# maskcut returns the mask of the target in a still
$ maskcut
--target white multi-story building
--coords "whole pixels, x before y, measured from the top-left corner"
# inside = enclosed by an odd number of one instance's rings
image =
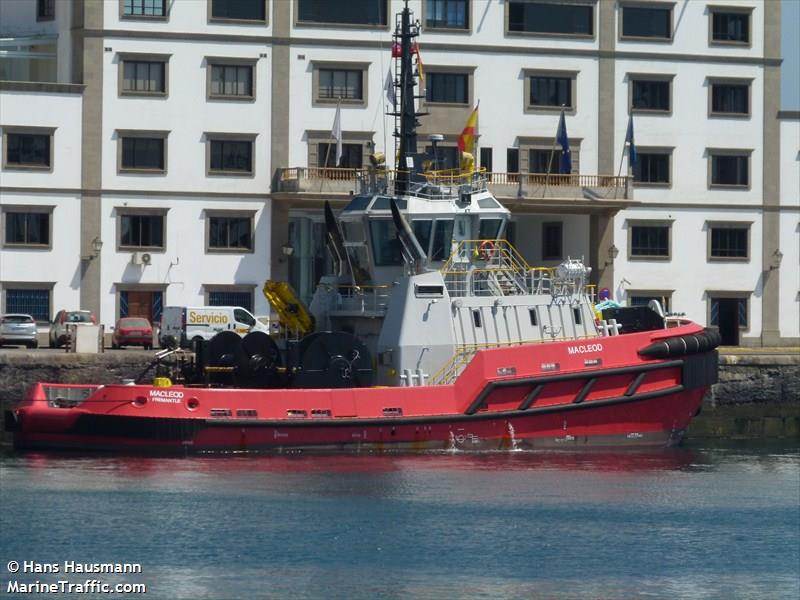
[[[242,304],[263,315],[270,310],[258,289],[266,278],[288,278],[306,299],[326,264],[321,206],[326,199],[341,207],[356,187],[355,170],[368,164],[372,151],[394,156],[393,119],[386,117],[393,28],[402,0],[3,0],[0,4],[0,81],[0,105],[3,151],[0,191],[3,224],[0,263],[0,309],[33,311],[41,319],[61,308],[89,308],[107,324],[128,313],[156,317],[164,304]],[[679,3],[650,0],[408,0],[421,24],[419,51],[424,73],[420,148],[432,132],[445,135],[439,149],[445,164],[457,160],[456,139],[479,101],[478,160],[489,173],[495,194],[515,214],[511,238],[532,265],[553,266],[568,256],[586,258],[597,284],[622,302],[639,303],[653,298],[721,330],[727,343],[749,345],[800,344],[800,230],[799,131],[796,113],[778,115],[780,71],[780,3],[755,0],[697,0]],[[558,175],[551,149],[563,109],[572,152],[572,175]],[[344,158],[335,166],[331,130],[338,105],[341,110]],[[637,159],[632,169],[625,138],[632,119]]]

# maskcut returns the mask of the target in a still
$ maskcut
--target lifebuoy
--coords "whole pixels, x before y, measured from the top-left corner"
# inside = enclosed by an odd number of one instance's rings
[[[496,252],[496,247],[493,241],[489,240],[484,240],[480,245],[478,251],[479,256],[484,260],[488,260],[494,257]]]

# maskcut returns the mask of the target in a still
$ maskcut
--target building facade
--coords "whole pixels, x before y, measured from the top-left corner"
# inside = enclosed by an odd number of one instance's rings
[[[260,287],[266,278],[289,279],[306,299],[326,265],[321,207],[325,199],[340,207],[357,187],[356,173],[376,150],[394,156],[393,124],[384,82],[392,71],[391,37],[401,0],[350,0],[344,3],[303,0],[6,0],[0,4],[0,80],[0,109],[4,151],[0,185],[4,237],[0,257],[0,309],[52,314],[61,308],[89,308],[107,325],[120,316],[139,313],[156,319],[163,304],[239,304],[269,314]],[[428,134],[443,134],[440,153],[447,166],[457,160],[456,140],[471,111],[480,101],[477,160],[488,171],[493,192],[514,213],[513,241],[532,265],[552,267],[568,256],[586,258],[596,283],[622,302],[639,303],[655,298],[701,322],[719,328],[730,345],[793,345],[800,343],[798,127],[791,114],[778,118],[780,74],[780,2],[717,0],[679,3],[650,0],[412,0],[408,3],[420,21],[419,56],[423,63],[420,150],[426,149]],[[551,149],[563,109],[572,153],[572,175],[557,175]],[[340,107],[344,157],[335,165],[331,127]],[[625,142],[632,121],[637,158],[632,166]]]

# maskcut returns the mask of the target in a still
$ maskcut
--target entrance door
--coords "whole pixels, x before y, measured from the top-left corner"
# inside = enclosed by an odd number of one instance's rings
[[[737,298],[714,298],[711,303],[716,303],[718,308],[717,323],[722,340],[721,345],[735,346],[739,345],[740,305],[744,300]]]
[[[156,324],[160,321],[161,315],[163,292],[159,291],[123,290],[120,293],[120,317],[139,317],[148,319],[151,323]]]

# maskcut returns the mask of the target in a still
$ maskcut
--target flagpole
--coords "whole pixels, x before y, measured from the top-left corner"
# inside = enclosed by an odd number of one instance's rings
[[[324,175],[326,174],[328,167],[328,161],[331,147],[331,143],[334,139],[333,132],[333,128],[332,128],[327,145],[324,163],[323,172],[323,177],[320,178],[320,192],[322,192],[323,186],[326,179]],[[337,112],[340,110],[341,96],[337,100]]]
[[[557,132],[553,139],[553,142],[547,168],[545,184],[544,193],[545,198],[546,196],[549,185],[549,177],[552,165],[552,161],[553,159],[558,136],[558,126],[557,128]],[[564,112],[564,105],[562,105],[562,109],[561,114],[559,117],[559,127],[560,123],[561,116]],[[530,163],[529,165],[529,174],[530,172]]]

